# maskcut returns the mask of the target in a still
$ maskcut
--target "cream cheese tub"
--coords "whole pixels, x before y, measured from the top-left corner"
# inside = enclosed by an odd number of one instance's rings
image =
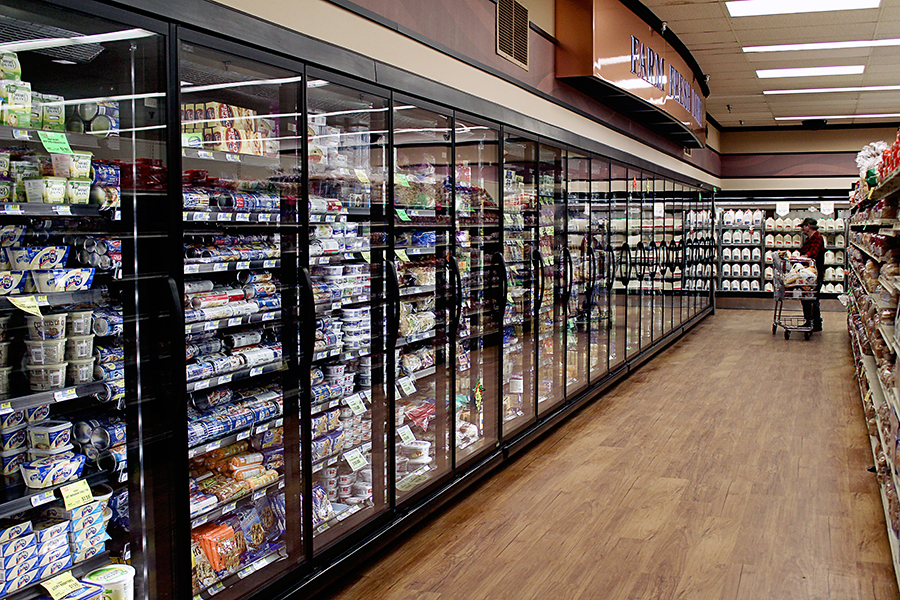
[[[104,587],[104,599],[115,600],[134,600],[134,585],[135,569],[129,565],[116,565],[111,565],[95,570],[84,577],[84,581],[101,585]]]
[[[32,203],[43,203],[60,204],[65,202],[66,194],[66,179],[61,177],[45,177],[37,179],[27,179],[23,181],[25,190],[27,202]]]

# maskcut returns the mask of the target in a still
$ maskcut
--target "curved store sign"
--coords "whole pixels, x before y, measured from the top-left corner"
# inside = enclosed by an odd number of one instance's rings
[[[560,44],[557,49],[557,77],[600,101],[610,105],[651,129],[688,147],[702,147],[705,143],[705,113],[704,98],[693,72],[681,56],[661,35],[617,0],[557,0],[557,34]]]

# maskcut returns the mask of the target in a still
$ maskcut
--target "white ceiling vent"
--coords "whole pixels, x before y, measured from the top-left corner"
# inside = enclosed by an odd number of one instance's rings
[[[528,52],[529,26],[528,9],[514,0],[497,0],[497,53],[528,71]]]

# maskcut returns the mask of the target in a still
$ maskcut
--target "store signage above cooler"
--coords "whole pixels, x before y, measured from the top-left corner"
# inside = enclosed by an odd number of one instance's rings
[[[705,90],[698,80],[696,72],[658,29],[652,27],[618,0],[557,0],[557,78],[656,132],[686,147],[703,147],[705,143]]]

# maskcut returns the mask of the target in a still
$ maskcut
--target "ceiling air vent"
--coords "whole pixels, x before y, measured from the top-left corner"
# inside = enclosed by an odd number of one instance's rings
[[[528,9],[514,0],[497,0],[497,54],[528,70],[528,50],[529,26]]]

